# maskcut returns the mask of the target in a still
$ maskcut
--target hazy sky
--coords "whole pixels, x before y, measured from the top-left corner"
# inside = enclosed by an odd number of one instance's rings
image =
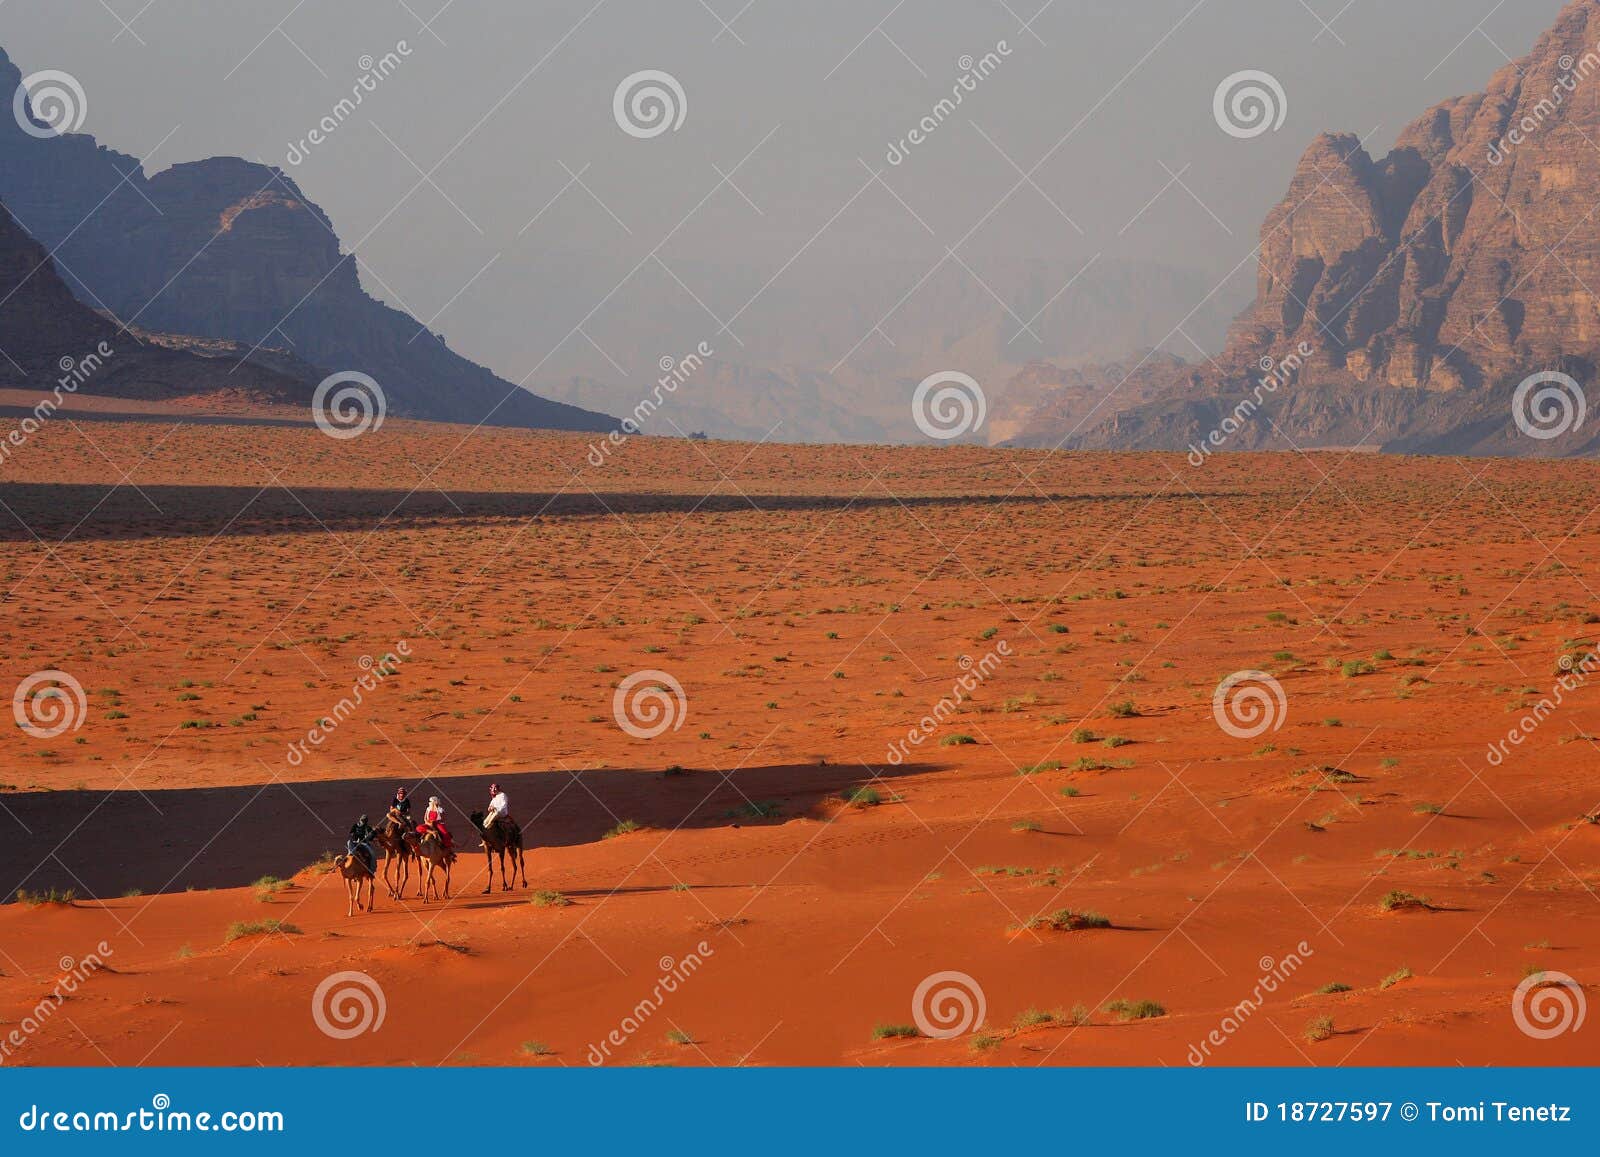
[[[824,295],[850,261],[933,266],[951,246],[975,279],[1008,257],[1043,258],[1069,271],[1093,254],[1200,270],[1216,282],[1250,255],[1262,215],[1280,198],[1304,145],[1322,129],[1357,131],[1380,156],[1407,122],[1440,98],[1480,88],[1493,70],[1526,51],[1563,5],[1556,0],[746,0],[8,0],[0,6],[0,41],[25,73],[53,67],[75,75],[89,97],[85,132],[158,168],[221,153],[282,164],[361,255],[367,289],[433,323],[460,350],[517,379],[543,360],[623,338],[633,318],[686,304],[733,327],[766,282]],[[1211,107],[1219,80],[1244,68],[1272,72],[1288,95],[1284,126],[1252,140],[1221,133]],[[645,68],[670,72],[686,94],[682,127],[645,140],[621,131],[612,98],[622,79]],[[403,40],[411,53],[328,139],[293,166],[287,152],[357,83],[363,55],[382,56]],[[902,164],[889,166],[885,154],[956,85],[964,56],[980,58],[1005,41],[1010,54]],[[1239,304],[1248,276],[1225,291]]]

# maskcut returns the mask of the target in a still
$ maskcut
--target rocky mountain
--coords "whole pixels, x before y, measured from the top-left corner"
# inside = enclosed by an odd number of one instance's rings
[[[419,321],[378,301],[363,291],[354,254],[343,253],[332,223],[281,170],[226,156],[178,165],[147,177],[137,159],[100,146],[87,134],[35,137],[8,115],[0,117],[0,196],[23,227],[50,251],[65,283],[79,299],[131,325],[241,343],[244,349],[275,347],[327,372],[360,371],[379,381],[393,415],[451,421],[565,429],[607,430],[616,422],[604,415],[540,398],[456,353]],[[16,92],[22,75],[0,52],[0,92]]]
[[[292,359],[254,357],[236,343],[198,341],[185,337],[122,330],[115,322],[77,301],[45,251],[0,204],[0,386],[63,390],[151,400],[187,398],[216,400],[221,393],[244,402],[308,405],[314,385]]]
[[[1095,375],[1102,410],[1092,420],[1064,427],[1055,398],[1043,398],[1013,441],[1028,445],[1167,450],[1355,446],[1428,453],[1577,454],[1595,450],[1600,423],[1583,424],[1571,385],[1542,383],[1518,395],[1518,387],[1536,372],[1565,373],[1581,390],[1594,386],[1600,356],[1600,224],[1592,202],[1600,161],[1600,0],[1575,0],[1529,54],[1494,74],[1485,92],[1444,102],[1407,127],[1388,156],[1375,161],[1353,135],[1323,134],[1307,149],[1284,199],[1262,225],[1256,301],[1232,326],[1224,354],[1200,367],[1149,362],[1130,377],[1113,368]],[[1517,411],[1540,435],[1526,436]]]

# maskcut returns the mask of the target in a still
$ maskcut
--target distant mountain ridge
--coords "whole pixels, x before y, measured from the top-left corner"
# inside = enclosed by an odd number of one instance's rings
[[[23,227],[53,255],[62,280],[81,301],[144,328],[283,349],[324,372],[359,371],[379,381],[392,414],[463,423],[600,431],[617,425],[610,417],[536,396],[454,352],[421,322],[370,297],[361,287],[354,255],[344,254],[331,221],[282,171],[229,156],[179,164],[146,178],[138,159],[105,148],[83,133],[41,138],[29,134],[9,115],[0,115],[0,197]],[[0,92],[15,93],[22,74],[0,51]]]
[[[1537,372],[1559,372],[1590,388],[1600,368],[1600,301],[1589,287],[1600,285],[1600,229],[1591,194],[1600,176],[1600,1],[1575,0],[1526,57],[1496,72],[1485,92],[1445,101],[1408,126],[1387,158],[1375,162],[1353,135],[1324,133],[1306,150],[1285,198],[1263,224],[1256,302],[1233,323],[1225,352],[1206,365],[1148,363],[1130,374],[1115,367],[1092,376],[1099,407],[1063,422],[1059,399],[1042,398],[1012,442],[1086,449],[1191,449],[1227,423],[1226,450],[1356,445],[1423,454],[1587,455],[1600,446],[1600,423],[1571,422],[1552,437],[1525,437],[1513,416],[1516,387]],[[1301,362],[1287,379],[1262,390],[1260,383],[1288,358]]]

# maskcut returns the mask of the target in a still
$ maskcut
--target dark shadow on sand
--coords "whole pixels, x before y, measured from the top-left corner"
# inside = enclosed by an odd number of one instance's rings
[[[376,823],[400,781],[420,804],[436,793],[446,804],[448,823],[468,872],[482,869],[482,852],[467,816],[483,808],[491,777],[507,789],[525,833],[530,885],[536,887],[539,848],[594,843],[624,819],[646,828],[620,838],[639,843],[641,857],[671,828],[764,827],[821,811],[872,777],[858,765],[788,764],[742,768],[727,777],[713,770],[612,769],[480,774],[413,780],[356,779],[146,791],[37,791],[0,793],[0,897],[11,903],[17,891],[73,890],[81,898],[115,898],[135,889],[146,895],[247,885],[268,874],[286,879],[330,852],[342,852],[348,827],[364,812]],[[875,786],[894,778],[941,772],[943,766],[884,768]],[[750,802],[780,805],[776,818],[755,820],[737,813]],[[594,882],[603,891],[611,881]]]
[[[784,495],[728,493],[442,492],[429,486],[414,491],[232,486],[113,485],[102,483],[0,483],[0,541],[72,541],[306,533],[333,530],[403,529],[420,523],[663,514],[823,511],[1003,505],[1022,508],[1047,504],[1195,501],[1189,494],[1162,496],[1139,493],[1090,495],[1023,493],[1008,495]]]

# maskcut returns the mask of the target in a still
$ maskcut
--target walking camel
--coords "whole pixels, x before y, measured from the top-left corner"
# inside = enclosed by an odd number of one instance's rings
[[[511,890],[520,872],[521,886],[527,886],[521,826],[514,821],[503,819],[490,827],[484,827],[484,812],[472,812],[470,819],[482,838],[488,869],[488,882],[482,894],[491,893],[493,886],[495,856],[499,856],[503,891]],[[511,862],[511,873],[507,874],[506,861],[509,854]]]
[[[411,869],[411,860],[421,858],[416,835],[405,821],[399,818],[391,811],[374,836],[375,841],[384,851],[383,877],[390,899],[403,900]],[[422,871],[419,864],[419,878]]]
[[[430,893],[436,898],[448,901],[452,856],[446,850],[442,840],[437,834],[430,832],[422,836],[417,853],[423,863],[422,891],[421,898],[425,904]],[[439,890],[437,877],[441,872],[443,877],[443,892]]]
[[[375,873],[363,856],[347,853],[335,859],[335,866],[345,881],[347,889],[347,917],[351,917],[359,910],[363,910],[361,895],[364,886],[368,897],[364,909],[369,913],[375,910]]]

